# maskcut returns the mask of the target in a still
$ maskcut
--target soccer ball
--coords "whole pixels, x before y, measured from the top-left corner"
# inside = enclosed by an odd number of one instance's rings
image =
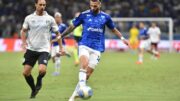
[[[93,96],[93,92],[91,88],[92,87],[86,86],[82,86],[84,87],[80,87],[78,91],[78,94],[81,99],[86,100],[90,98],[91,98],[92,94]]]

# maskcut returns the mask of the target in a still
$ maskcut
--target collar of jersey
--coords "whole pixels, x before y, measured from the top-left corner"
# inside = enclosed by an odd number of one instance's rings
[[[45,11],[43,11],[43,15],[47,15],[47,12]],[[34,13],[34,15],[38,16],[40,16],[36,14],[36,10]]]
[[[101,9],[98,14],[94,14],[92,10],[90,10],[91,14],[95,16],[99,15],[101,13]]]

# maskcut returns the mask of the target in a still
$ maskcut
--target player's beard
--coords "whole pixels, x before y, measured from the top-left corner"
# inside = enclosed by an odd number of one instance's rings
[[[39,8],[39,14],[43,14],[44,10],[42,7],[40,10]]]
[[[100,10],[101,9],[92,9],[92,10],[94,14],[98,14]]]
[[[43,12],[44,10],[44,8],[42,8],[41,7],[40,12]]]

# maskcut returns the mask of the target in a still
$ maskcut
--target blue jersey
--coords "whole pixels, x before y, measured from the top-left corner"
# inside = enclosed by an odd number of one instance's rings
[[[100,13],[96,14],[95,14],[90,10],[86,10],[88,11],[83,12],[77,17],[72,21],[74,26],[76,27],[80,25],[81,23],[83,27],[82,36],[82,38],[80,42],[79,41],[79,45],[84,45],[89,47],[95,50],[102,52],[104,52],[105,48],[105,38],[104,34],[105,30],[105,26],[106,26],[111,29],[114,29],[115,27],[115,26],[110,16],[107,14],[101,11]]]
[[[62,23],[58,25],[59,30],[58,30],[61,34],[66,30],[67,26],[63,23]],[[56,34],[52,32],[52,39],[55,39],[56,38]],[[58,44],[58,42],[53,42],[53,46],[57,46]],[[63,38],[62,40],[62,44],[65,45],[65,42]]]
[[[139,30],[139,38],[142,40],[148,39],[149,37],[149,35],[147,33],[148,29],[147,28],[143,28]]]

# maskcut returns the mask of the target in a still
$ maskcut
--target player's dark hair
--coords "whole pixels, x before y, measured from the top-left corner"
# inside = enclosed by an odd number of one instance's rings
[[[38,3],[39,0],[34,0],[35,3]],[[46,1],[47,0],[45,0],[45,1]]]
[[[89,1],[96,2],[101,2],[103,0],[91,0]]]
[[[34,3],[38,3],[38,0],[34,0]]]

